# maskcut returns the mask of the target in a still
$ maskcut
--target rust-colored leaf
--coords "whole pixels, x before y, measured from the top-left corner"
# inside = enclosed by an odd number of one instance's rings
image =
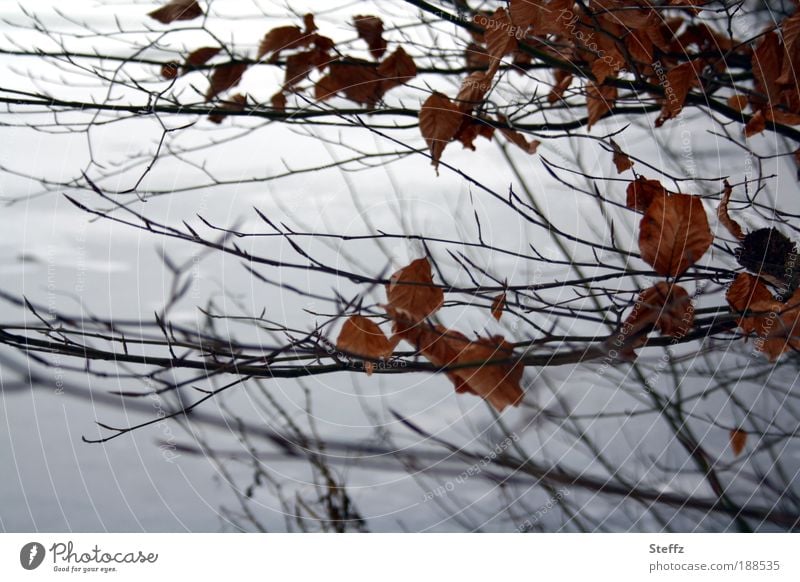
[[[748,433],[742,429],[735,429],[730,431],[729,438],[731,449],[735,457],[738,457],[743,451],[746,445]]]
[[[655,197],[645,212],[640,224],[639,246],[642,257],[658,273],[665,276],[679,276],[700,259],[713,242],[713,236],[709,227],[704,207],[699,197],[681,194],[673,194],[669,196]]]
[[[372,107],[382,98],[384,90],[383,80],[379,74],[376,67],[371,63],[362,59],[348,58],[344,60],[334,61],[329,64],[329,73],[317,81],[315,88],[315,98],[319,100],[329,99],[338,93],[343,93],[345,97],[355,102]]]
[[[612,86],[599,86],[592,82],[587,82],[586,95],[588,117],[587,126],[589,129],[594,125],[607,113],[612,109],[617,97],[617,89]]]
[[[444,299],[444,294],[442,289],[434,285],[432,275],[431,264],[425,257],[413,261],[393,274],[386,288],[388,305],[392,311],[410,319],[412,323],[416,323],[430,316],[442,306]]]
[[[313,36],[305,34],[298,26],[282,26],[273,29],[268,32],[262,40],[259,46],[257,57],[260,59],[266,55],[272,53],[272,59],[276,60],[281,51],[295,48],[305,46],[311,42]]]
[[[304,29],[305,34],[311,34],[317,31],[319,29],[315,23],[314,15],[310,13],[304,14],[304,23],[305,31]]]
[[[627,207],[641,212],[645,212],[655,198],[664,197],[669,195],[668,191],[663,187],[659,181],[639,177],[628,185],[626,203]]]
[[[726,292],[726,299],[733,311],[738,313],[755,312],[759,314],[740,318],[737,323],[746,334],[753,333],[761,334],[764,329],[764,325],[770,313],[780,309],[780,305],[760,278],[749,273],[739,273]]]
[[[496,336],[470,341],[461,333],[438,326],[431,326],[425,323],[414,324],[401,316],[395,316],[396,336],[409,342],[434,365],[441,369],[453,383],[457,393],[469,393],[477,395],[486,400],[497,410],[501,412],[508,406],[518,406],[524,395],[520,383],[523,372],[522,364],[511,361],[514,357],[513,347],[500,336]]]
[[[464,80],[456,97],[456,102],[460,111],[470,112],[481,104],[484,100],[487,93],[491,87],[491,81],[483,71],[476,71],[467,76]]]
[[[798,58],[800,49],[800,13],[795,12],[792,16],[785,18],[781,24],[781,28],[784,52],[781,72],[780,76],[776,79],[776,83],[786,85],[798,86],[798,71],[797,67],[800,62]]]
[[[748,312],[748,316],[740,317],[737,323],[745,334],[755,334],[755,348],[766,355],[770,361],[775,361],[784,353],[791,350],[796,351],[800,349],[800,290],[796,291],[785,303],[775,298],[760,278],[747,273],[739,273],[725,295],[733,311],[739,313]]]
[[[481,46],[471,42],[465,49],[465,59],[467,67],[475,69],[479,69],[488,68],[492,59]]]
[[[609,59],[596,58],[592,63],[591,70],[597,84],[601,84],[608,78],[614,77],[619,68],[615,65],[617,61],[609,62]]]
[[[456,105],[446,96],[435,91],[423,104],[419,116],[420,131],[430,150],[433,165],[438,168],[439,161],[446,146],[456,135],[462,123],[463,116]]]
[[[541,142],[538,140],[533,139],[528,141],[523,134],[513,129],[500,127],[499,130],[510,142],[516,145],[526,153],[533,155],[535,154]],[[508,124],[508,120],[504,116],[498,115],[498,121],[503,124]]]
[[[237,94],[221,102],[219,106],[215,108],[215,111],[208,116],[209,121],[218,124],[222,122],[229,113],[244,110],[247,100],[245,95]]]
[[[487,401],[500,413],[508,406],[518,406],[525,395],[520,385],[523,373],[523,366],[518,362],[507,361],[514,358],[513,347],[501,336],[497,335],[490,338],[482,339],[469,343],[458,353],[458,366],[471,366],[457,368],[452,371],[461,381],[466,389]]]
[[[748,98],[746,95],[738,94],[734,94],[729,97],[727,101],[728,106],[737,111],[742,112],[747,106],[748,102]]]
[[[646,341],[647,334],[654,329],[658,330],[664,335],[680,338],[686,335],[694,324],[694,311],[691,299],[687,291],[682,287],[676,284],[670,285],[666,282],[660,281],[654,286],[642,291],[634,304],[631,312],[620,329],[617,337],[624,340],[620,350],[624,354],[630,356],[636,355],[633,350],[643,345]]]
[[[492,302],[491,309],[492,316],[499,322],[505,309],[506,303],[506,293],[502,293],[494,298]]]
[[[665,121],[675,117],[681,112],[690,89],[697,76],[692,62],[685,62],[673,68],[666,74],[665,95],[662,111],[655,124],[657,128]]]
[[[215,68],[210,79],[210,85],[206,95],[206,101],[210,101],[223,92],[237,85],[240,81],[242,76],[249,66],[245,63],[229,63]]]
[[[178,62],[174,61],[170,61],[162,65],[160,73],[162,78],[169,80],[173,80],[179,76],[180,66]]]
[[[754,97],[753,101],[757,104],[775,104],[780,102],[780,87],[777,82],[782,68],[783,52],[780,46],[778,35],[774,32],[768,32],[763,37],[757,48],[753,52],[751,58],[751,64],[753,75],[756,81],[755,86],[756,91],[764,95],[764,97]]]
[[[788,125],[800,125],[800,114],[785,111],[772,107],[767,108],[765,117],[766,121],[771,121],[779,124]]]
[[[204,65],[221,51],[221,47],[202,47],[191,52],[186,59],[183,66],[183,74],[196,68]]]
[[[316,51],[312,50],[295,53],[290,55],[286,58],[284,84],[284,89],[290,89],[305,79],[314,69],[316,65]]]
[[[163,24],[168,24],[175,21],[186,20],[191,20],[204,14],[202,9],[196,0],[172,0],[171,2],[149,13],[148,16]]]
[[[370,359],[385,359],[391,356],[394,348],[390,341],[378,325],[370,319],[359,315],[353,315],[346,320],[339,334],[336,344],[337,349],[350,354]],[[373,362],[366,362],[365,367],[367,374],[371,374],[373,370]]]
[[[454,139],[459,141],[463,144],[464,148],[475,150],[474,140],[478,137],[483,137],[490,141],[492,140],[495,131],[494,127],[485,121],[479,118],[467,117],[465,116],[461,126]]]
[[[618,144],[612,139],[610,140],[613,150],[613,162],[618,173],[622,173],[633,167],[634,163],[622,150]]]
[[[509,13],[511,20],[516,27],[524,34],[531,25],[535,27],[539,19],[542,8],[542,4],[529,0],[510,0],[509,5]]]
[[[276,110],[285,111],[287,103],[287,99],[285,94],[282,91],[275,94],[271,97],[271,107]]]
[[[454,330],[450,330],[438,325],[416,324],[404,317],[389,310],[390,315],[395,318],[395,335],[394,342],[404,339],[412,345],[435,366],[444,369],[445,373],[455,386],[456,392],[472,392],[453,371],[447,368],[457,365],[460,353],[469,343],[467,337]]]
[[[728,207],[733,190],[727,180],[725,179],[723,195],[718,208],[718,219],[723,226],[727,229],[729,233],[737,239],[741,240],[745,238],[745,234],[741,226],[733,219],[729,216]]]
[[[402,47],[398,47],[392,54],[382,61],[378,67],[377,72],[383,79],[383,90],[387,91],[398,86],[404,85],[417,75],[417,69],[413,60]]]
[[[574,79],[573,75],[565,71],[559,70],[554,72],[555,83],[552,89],[548,95],[548,102],[552,104],[562,99],[565,92],[569,87]]]
[[[654,286],[647,289],[640,294],[639,300],[645,310],[652,310],[654,317],[654,327],[666,336],[681,337],[687,334],[694,324],[694,311],[689,293],[682,286],[675,284],[671,285],[661,280]]]
[[[505,55],[510,54],[517,48],[517,40],[515,36],[515,29],[512,24],[507,11],[503,8],[498,8],[482,25],[485,29],[484,36],[486,40],[487,51],[492,60],[488,73],[488,77],[493,77],[499,65],[501,60]]]
[[[387,47],[387,42],[383,39],[384,25],[382,20],[376,16],[368,15],[360,15],[354,17],[354,24],[359,37],[367,43],[371,54],[376,60],[381,58]]]

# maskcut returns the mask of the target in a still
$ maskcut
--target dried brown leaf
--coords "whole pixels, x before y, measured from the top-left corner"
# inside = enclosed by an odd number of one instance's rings
[[[196,0],[172,0],[171,2],[149,13],[147,15],[163,24],[168,24],[175,21],[190,20],[201,16],[204,14],[202,9]]]
[[[639,246],[642,257],[658,273],[664,276],[678,277],[702,257],[713,242],[713,236],[709,227],[704,207],[699,197],[681,194],[673,194],[669,196],[655,197],[645,212],[640,224]]]

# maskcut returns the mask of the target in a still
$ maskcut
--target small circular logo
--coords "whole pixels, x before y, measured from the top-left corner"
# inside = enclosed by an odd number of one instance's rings
[[[45,557],[45,549],[43,545],[37,542],[30,542],[23,546],[20,552],[20,562],[23,568],[27,570],[33,570],[41,565]]]

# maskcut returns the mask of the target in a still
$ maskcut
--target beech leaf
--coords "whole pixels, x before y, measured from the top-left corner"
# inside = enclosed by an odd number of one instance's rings
[[[378,325],[369,318],[359,315],[353,315],[346,320],[339,334],[336,344],[337,349],[350,354],[371,359],[385,359],[391,356],[393,350],[393,346],[385,334]],[[371,374],[373,369],[373,362],[366,362],[365,367],[367,374]]]
[[[746,445],[748,433],[741,429],[735,429],[730,431],[729,437],[731,449],[735,457],[738,457],[743,451]]]
[[[667,196],[655,197],[645,212],[640,224],[639,246],[642,257],[660,275],[676,277],[682,274],[702,257],[713,242],[713,236],[710,229],[704,207],[699,197],[682,194],[674,194]]]
[[[167,24],[181,20],[191,20],[204,14],[202,9],[196,0],[174,0],[160,8],[153,11],[147,15],[163,24]]]
[[[420,131],[430,150],[432,159],[432,165],[438,168],[439,161],[446,146],[457,134],[463,120],[463,116],[456,105],[446,96],[435,91],[423,104],[419,116]]]
[[[726,179],[724,183],[725,186],[722,198],[718,208],[718,219],[720,222],[729,232],[733,236],[737,239],[741,240],[745,238],[745,234],[741,226],[729,216],[728,209],[730,198],[732,194],[732,188]]]
[[[502,293],[494,298],[491,307],[491,312],[493,317],[498,321],[500,321],[506,305],[506,293]]]
[[[383,22],[380,18],[370,15],[365,16],[361,15],[354,17],[354,24],[359,37],[366,42],[370,50],[372,56],[376,59],[380,59],[386,50],[387,46],[387,42],[382,37],[384,30]]]
[[[416,323],[430,316],[440,308],[444,301],[444,294],[442,289],[435,286],[433,282],[431,264],[425,257],[413,261],[393,274],[386,288],[388,305],[393,312],[401,315]]]

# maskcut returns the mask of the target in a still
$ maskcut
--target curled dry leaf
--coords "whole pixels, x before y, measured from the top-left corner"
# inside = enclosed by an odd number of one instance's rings
[[[346,320],[339,334],[336,344],[337,349],[350,354],[370,359],[385,359],[390,357],[393,351],[393,346],[385,334],[375,322],[363,316],[353,315]],[[371,362],[365,362],[365,369],[367,374],[371,374],[375,365]]]
[[[754,307],[766,307],[763,314],[739,318],[738,323],[739,327],[746,333],[761,333],[768,313],[780,308],[780,306],[762,280],[758,277],[748,273],[739,273],[726,292],[726,300],[734,312],[743,313],[757,311]]]
[[[702,202],[699,197],[681,194],[674,194],[667,196],[655,196],[640,223],[639,246],[642,257],[659,275],[676,277],[682,274],[702,257],[713,242],[713,238]]]
[[[444,294],[442,289],[434,285],[432,275],[431,265],[427,258],[419,258],[391,275],[390,283],[386,287],[388,307],[393,314],[401,316],[409,320],[413,323],[417,323],[431,315],[441,307],[444,301]]]
[[[775,361],[779,356],[787,351],[800,349],[800,291],[795,291],[785,304],[773,296],[761,279],[748,273],[739,273],[725,295],[733,311],[741,313],[747,312],[751,314],[740,318],[737,323],[745,334],[755,334],[755,348],[766,355],[770,361]]]
[[[277,93],[272,96],[270,102],[273,109],[280,111],[285,111],[287,103],[287,99],[285,94],[282,91]]]
[[[507,406],[516,406],[522,401],[524,394],[520,384],[523,373],[523,366],[518,362],[509,362],[514,358],[513,347],[500,335],[468,343],[466,347],[459,352],[458,365],[470,367],[460,367],[453,370],[466,390],[479,396],[490,403],[498,412],[502,412]]]
[[[319,29],[315,23],[314,15],[310,13],[305,14],[303,20],[304,20],[305,34],[311,34],[317,31]]]
[[[179,76],[180,70],[180,64],[175,61],[171,61],[166,63],[162,66],[160,71],[161,77],[167,80],[171,80],[175,79]]]
[[[457,134],[462,124],[463,114],[453,102],[446,96],[435,91],[423,104],[419,116],[420,131],[430,150],[433,165],[438,168],[439,161],[446,146]]]
[[[506,303],[506,293],[502,293],[494,298],[491,307],[491,312],[493,317],[499,322],[505,309]]]
[[[620,174],[629,169],[634,165],[634,162],[626,155],[615,141],[611,138],[610,142],[613,149],[613,162],[618,173]]]
[[[692,84],[696,80],[697,75],[692,62],[685,62],[673,68],[666,74],[665,93],[665,98],[661,114],[655,123],[656,127],[660,127],[666,120],[676,117],[682,110]]]
[[[735,429],[730,431],[729,438],[731,449],[735,457],[738,457],[743,451],[746,445],[748,434],[747,432],[741,429]]]
[[[508,406],[518,406],[524,395],[520,383],[524,368],[519,362],[511,361],[514,357],[513,348],[501,335],[471,341],[461,333],[438,326],[431,326],[424,324],[415,324],[398,314],[394,324],[398,328],[397,336],[409,342],[426,358],[434,365],[442,369],[454,385],[457,393],[469,393],[477,395],[486,400],[497,410],[501,412]]]
[[[183,66],[183,74],[204,65],[221,51],[221,47],[202,47],[191,52],[187,57]]]
[[[574,77],[572,74],[562,70],[556,70],[554,73],[555,82],[552,89],[548,95],[548,102],[552,104],[562,99],[564,94],[571,84]]]
[[[742,112],[747,107],[748,101],[747,96],[740,94],[734,94],[729,97],[727,101],[728,106],[737,111]]]
[[[633,350],[643,345],[646,341],[647,334],[654,329],[659,330],[662,334],[676,338],[680,338],[686,335],[694,324],[694,310],[689,293],[682,287],[676,284],[670,285],[666,282],[660,281],[655,285],[641,292],[633,306],[632,310],[621,327],[616,338],[617,344],[622,343],[620,351],[626,355],[635,355]]]
[[[592,73],[595,78],[596,83],[601,84],[608,78],[614,77],[618,70],[618,65],[610,63],[605,59],[600,59],[598,58],[592,63],[591,68]]]
[[[446,375],[453,383],[457,392],[469,392],[468,387],[463,384],[461,380],[449,367],[457,365],[460,353],[469,342],[468,338],[459,332],[447,329],[439,325],[432,326],[423,324],[417,324],[400,314],[394,313],[390,309],[389,314],[394,317],[395,336],[393,340],[395,343],[401,339],[405,340],[415,347],[420,353],[434,365],[444,370]]]
[[[488,68],[492,59],[481,46],[475,43],[470,43],[466,48],[464,53],[466,65],[467,67],[477,69]]]
[[[485,28],[484,35],[488,53],[492,59],[487,75],[489,78],[493,77],[499,67],[501,59],[506,55],[512,53],[517,47],[517,40],[515,34],[515,29],[505,8],[499,8],[489,17],[484,17],[477,23]]]
[[[659,181],[639,177],[628,185],[626,203],[627,207],[641,212],[645,212],[655,198],[668,196],[669,192],[663,187]]]
[[[257,57],[259,59],[271,53],[271,60],[276,60],[282,51],[304,46],[307,46],[312,40],[312,36],[305,34],[298,26],[284,26],[271,29],[262,40],[259,46]]]
[[[383,22],[380,18],[370,15],[364,16],[360,15],[354,17],[354,24],[359,37],[366,42],[370,50],[372,56],[376,59],[380,59],[386,50],[387,46],[387,42],[382,37],[384,30]]]
[[[208,119],[212,122],[218,124],[224,120],[227,115],[233,112],[243,111],[247,102],[247,97],[241,94],[237,94],[221,102],[219,106],[216,107],[213,113],[209,114]]]
[[[290,89],[302,81],[316,68],[320,68],[320,62],[327,62],[327,55],[315,49],[296,53],[290,55],[286,58],[284,82],[284,89]]]
[[[186,20],[191,20],[204,14],[202,9],[198,3],[194,0],[174,0],[160,8],[153,11],[147,15],[163,24],[168,24],[175,21]]]
[[[511,20],[516,27],[524,34],[530,26],[534,26],[535,30],[539,20],[542,8],[541,4],[527,0],[510,0],[509,5],[509,12]]]
[[[638,303],[646,314],[645,318],[653,318],[654,327],[665,335],[675,337],[682,337],[690,330],[694,323],[694,311],[690,295],[682,286],[675,284],[671,285],[661,280],[654,286],[647,289],[640,294]]]
[[[417,75],[417,69],[413,60],[402,47],[398,47],[394,52],[380,63],[377,70],[378,74],[383,78],[382,85],[384,92],[407,83]]]
[[[467,76],[464,80],[456,97],[456,102],[460,110],[466,112],[470,112],[483,103],[485,97],[491,86],[491,81],[483,71],[476,71]]]
[[[371,63],[362,59],[349,58],[332,62],[328,65],[329,73],[318,80],[315,86],[315,99],[320,100],[326,100],[338,93],[343,93],[345,97],[355,102],[372,107],[382,98],[384,90],[383,80],[379,74],[376,67]]]
[[[495,128],[481,118],[465,117],[463,122],[458,132],[455,137],[456,140],[460,141],[465,148],[475,150],[474,140],[478,137],[483,137],[490,141],[493,139]]]
[[[538,140],[533,139],[529,141],[519,132],[509,128],[501,128],[498,129],[510,142],[516,145],[525,152],[532,155],[535,154],[541,142]],[[503,124],[508,124],[508,120],[504,116],[498,115],[498,121]]]
[[[588,130],[613,108],[615,102],[617,97],[617,91],[616,87],[603,85],[599,86],[592,82],[587,82],[586,95],[587,109],[588,115],[587,126]]]
[[[754,108],[770,104],[781,103],[780,95],[781,87],[777,82],[782,68],[783,52],[780,46],[778,35],[771,31],[763,35],[758,47],[753,52],[751,58],[751,64],[755,85],[756,94],[751,97]]]
[[[733,189],[725,179],[723,195],[718,208],[718,219],[720,222],[729,232],[733,236],[737,239],[741,240],[745,238],[744,232],[741,226],[728,215],[728,206]]]
[[[796,12],[791,16],[783,19],[781,26],[781,36],[783,40],[783,58],[781,72],[780,76],[776,79],[776,83],[784,85],[797,85],[797,74],[798,54],[800,46],[800,13]]]
[[[210,101],[223,92],[237,85],[240,81],[242,76],[249,66],[245,63],[233,63],[233,62],[216,67],[211,75],[209,88],[206,94],[206,101]]]

